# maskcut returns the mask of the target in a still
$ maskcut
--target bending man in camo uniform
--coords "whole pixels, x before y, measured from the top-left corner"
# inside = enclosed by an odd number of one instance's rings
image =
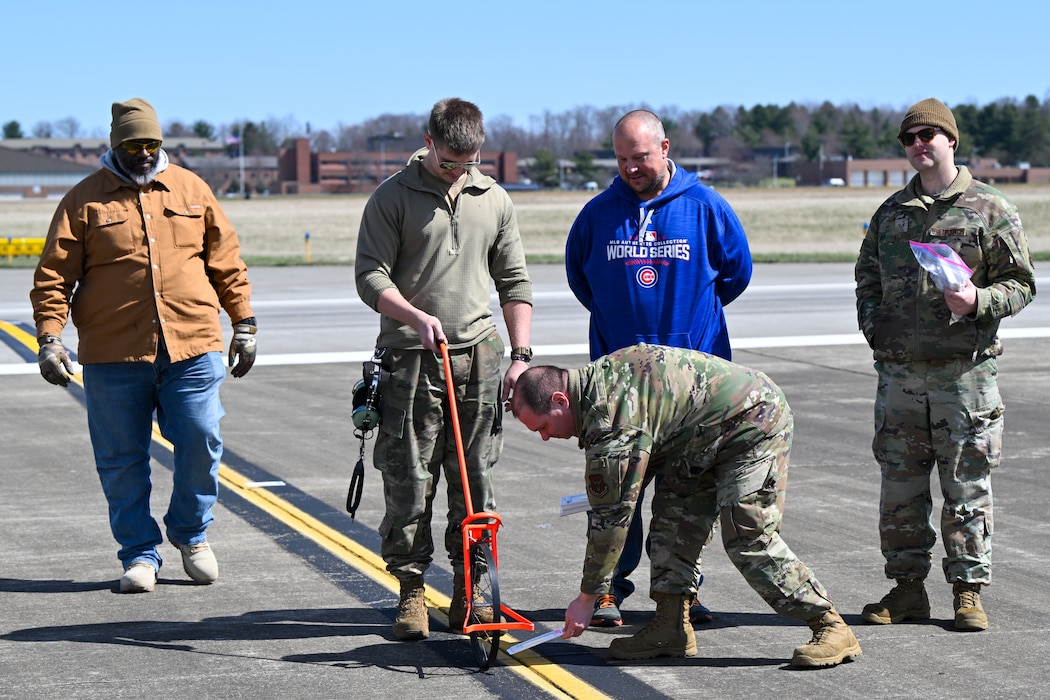
[[[612,659],[695,656],[698,648],[688,617],[697,559],[719,516],[726,553],[754,590],[778,613],[806,622],[814,632],[811,642],[794,650],[792,664],[805,667],[832,666],[862,653],[854,634],[834,608],[823,586],[779,536],[793,426],[793,415],[781,390],[764,374],[711,355],[687,349],[641,344],[614,352],[574,371],[548,366],[534,367],[519,376],[511,402],[516,418],[544,439],[577,437],[586,454],[586,488],[591,511],[581,593],[566,609],[564,638],[578,636],[590,625],[595,598],[607,593],[641,489],[651,481],[655,486],[651,532],[651,596],[658,604],[654,621],[632,637],[615,639],[609,647]]]
[[[932,504],[930,476],[935,464],[944,500],[939,523],[946,553],[942,566],[947,582],[953,585],[956,630],[981,631],[989,625],[978,592],[990,582],[992,519],[991,471],[1000,461],[1004,411],[996,380],[996,358],[1003,350],[997,335],[1000,319],[1018,313],[1035,295],[1034,271],[1017,209],[997,190],[975,179],[953,160],[960,136],[952,111],[932,97],[910,107],[897,135],[917,175],[901,190],[884,202],[872,218],[856,263],[857,303],[859,326],[873,350],[878,377],[873,451],[882,473],[879,528],[886,575],[897,583],[881,601],[865,606],[861,615],[866,622],[884,624],[931,617],[924,581],[929,572],[936,532],[931,524]],[[948,244],[974,272],[963,290],[940,292],[919,265],[909,246],[910,241]]]

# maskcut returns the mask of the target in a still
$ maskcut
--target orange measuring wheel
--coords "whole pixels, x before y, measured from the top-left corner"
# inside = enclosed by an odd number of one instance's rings
[[[450,410],[462,481],[467,515],[461,525],[463,540],[464,572],[466,599],[466,619],[463,629],[470,637],[476,660],[481,670],[487,669],[495,660],[498,653],[500,636],[503,630],[534,630],[534,623],[501,603],[498,576],[498,556],[497,533],[501,523],[500,515],[493,512],[474,512],[467,474],[463,443],[447,346],[441,343],[440,347],[444,365]],[[491,611],[491,622],[481,621],[489,616]]]

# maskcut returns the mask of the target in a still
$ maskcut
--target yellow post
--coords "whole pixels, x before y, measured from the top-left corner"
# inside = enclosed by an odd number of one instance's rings
[[[310,263],[310,233],[306,232],[304,236],[305,248],[305,263]]]

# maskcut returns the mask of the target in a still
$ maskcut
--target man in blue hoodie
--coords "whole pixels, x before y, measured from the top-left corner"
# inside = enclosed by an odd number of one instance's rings
[[[723,308],[742,293],[750,281],[752,263],[747,239],[739,219],[722,197],[668,158],[669,142],[659,117],[647,110],[635,110],[623,116],[614,127],[613,142],[619,173],[608,188],[585,205],[570,230],[566,246],[566,269],[569,287],[590,313],[589,343],[591,360],[640,342],[690,348],[731,360],[731,351]],[[613,579],[612,593],[597,599],[592,625],[615,626],[622,624],[619,606],[636,588],[628,578],[640,561],[643,540],[638,507]],[[711,621],[710,613],[694,598],[689,617],[693,623]]]

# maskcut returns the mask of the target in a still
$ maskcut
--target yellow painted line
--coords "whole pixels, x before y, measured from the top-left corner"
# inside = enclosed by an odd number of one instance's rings
[[[224,463],[220,463],[219,481],[238,496],[312,541],[395,594],[399,594],[399,583],[386,569],[385,563],[380,556],[266,489],[247,486],[249,479]],[[589,684],[530,649],[511,657],[505,650],[520,640],[502,631],[500,641],[501,652],[499,658],[503,665],[553,697],[599,699],[608,697]],[[445,595],[427,586],[426,591],[427,604],[447,625],[447,611],[451,600]],[[31,349],[36,348],[36,338],[15,326],[0,320],[0,329]],[[153,422],[152,441],[169,452],[174,452],[174,447],[161,433],[158,424]],[[73,381],[83,387],[81,375],[73,375]]]
[[[0,320],[0,329],[7,334],[24,345],[31,350],[35,352],[37,349],[37,343],[35,337],[17,326],[5,321]]]
[[[0,330],[19,342],[34,353],[38,351],[38,347],[37,340],[35,336],[8,322],[0,320]],[[83,381],[80,375],[73,373],[70,380],[83,388]]]
[[[385,563],[380,556],[265,489],[244,486],[250,482],[246,477],[222,463],[220,467],[220,481],[243,498],[395,593],[399,594],[399,582],[387,572]],[[505,650],[519,640],[504,632],[500,636],[501,658],[505,666],[555,697],[574,698],[603,698],[607,696],[585,682],[530,650],[526,650],[513,657],[506,655]],[[447,625],[447,610],[450,603],[449,597],[427,586],[426,595],[428,607],[441,609],[443,620]],[[160,436],[155,426],[154,439],[170,449],[170,444]]]

